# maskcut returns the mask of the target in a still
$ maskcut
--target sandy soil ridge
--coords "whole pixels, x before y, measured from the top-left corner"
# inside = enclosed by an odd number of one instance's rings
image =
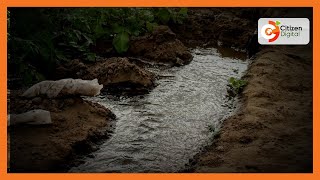
[[[280,47],[279,46],[267,48],[258,53],[244,78],[249,82],[242,95],[243,104],[238,113],[224,121],[222,129],[214,139],[212,145],[206,147],[205,151],[197,155],[192,163],[191,168],[191,172],[312,172],[312,119],[312,46],[304,46]]]

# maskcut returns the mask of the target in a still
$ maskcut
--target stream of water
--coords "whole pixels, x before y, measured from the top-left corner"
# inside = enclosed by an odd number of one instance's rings
[[[117,120],[115,130],[110,139],[101,145],[99,149],[83,160],[85,162],[76,167],[71,168],[70,172],[176,172],[185,168],[185,166],[193,156],[197,153],[208,143],[213,132],[209,130],[211,126],[218,127],[221,123],[233,110],[221,105],[225,104],[226,86],[230,77],[235,77],[240,78],[247,67],[248,63],[235,57],[228,57],[224,56],[216,49],[195,49],[191,51],[194,57],[192,62],[186,66],[169,68],[164,70],[160,70],[156,68],[149,70],[158,74],[162,77],[157,82],[158,86],[146,95],[127,98],[124,97],[117,100],[106,96],[100,96],[89,99],[104,105],[117,115]]]

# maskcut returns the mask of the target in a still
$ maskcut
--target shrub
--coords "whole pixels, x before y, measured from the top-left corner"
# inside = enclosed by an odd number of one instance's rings
[[[92,49],[96,44],[97,40],[102,39],[112,43],[114,50],[119,54],[124,54],[128,50],[130,42],[130,37],[142,35],[153,30],[158,24],[177,23],[181,24],[187,16],[187,8],[88,8],[9,8],[8,13],[8,66],[9,72],[15,72],[14,76],[25,78],[30,70],[30,67],[37,70],[32,77],[28,75],[28,81],[24,81],[26,84],[33,83],[42,79],[43,75],[48,79],[54,72],[56,64],[76,58],[89,61],[95,61],[97,55]]]

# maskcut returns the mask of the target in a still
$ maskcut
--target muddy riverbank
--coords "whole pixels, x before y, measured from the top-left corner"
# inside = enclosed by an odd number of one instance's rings
[[[221,131],[216,135],[210,146],[207,146],[203,152],[198,154],[192,162],[189,171],[192,172],[312,172],[312,82],[312,46],[277,47],[264,48],[253,60],[244,78],[249,82],[245,89],[241,98],[243,104],[239,111],[233,116],[226,119],[222,125]]]
[[[78,155],[83,155],[96,149],[98,144],[102,141],[109,138],[114,128],[115,115],[108,109],[96,103],[86,101],[79,97],[74,97],[58,99],[49,99],[38,97],[31,99],[24,99],[19,97],[20,91],[10,91],[10,98],[9,112],[14,113],[20,113],[35,109],[41,109],[50,111],[53,124],[43,125],[20,125],[8,127],[8,139],[9,157],[8,172],[64,172],[70,165],[79,163],[76,159]]]
[[[63,172],[72,167],[82,162],[76,158],[97,150],[97,144],[104,141],[109,138],[114,127],[115,115],[106,107],[93,102],[83,100],[82,97],[69,97],[49,99],[40,97],[36,97],[32,99],[25,99],[19,96],[24,92],[22,88],[17,90],[9,90],[9,94],[8,112],[12,114],[23,113],[35,109],[42,109],[50,112],[53,125],[41,125],[35,126],[25,125],[10,127],[8,129],[9,143],[9,172]],[[166,26],[158,26],[151,35],[146,35],[137,40],[136,44],[132,44],[130,52],[139,62],[130,62],[128,58],[124,57],[117,57],[105,58],[99,61],[87,63],[77,59],[61,64],[56,68],[55,75],[55,79],[72,78],[77,78],[91,80],[97,78],[99,83],[103,85],[103,89],[104,95],[111,94],[118,96],[123,95],[132,95],[145,94],[154,88],[155,78],[156,75],[148,71],[142,66],[136,65],[145,61],[160,61],[167,66],[180,66],[188,63],[192,60],[192,56],[189,51],[179,40],[175,38],[175,34]],[[156,48],[157,54],[151,54]]]
[[[185,172],[313,172],[313,150],[312,102],[312,68],[312,50],[312,41],[306,46],[261,46],[257,49],[258,53],[253,59],[244,78],[249,83],[240,97],[242,105],[238,112],[232,117],[225,119],[220,132],[214,138],[211,145],[207,146],[204,151],[196,155]],[[271,8],[261,8],[255,13],[246,14],[251,9],[246,9],[232,12],[245,19],[260,17],[308,17],[312,23],[312,9],[286,8],[275,9]]]
[[[98,78],[99,82],[105,85],[105,90],[117,96],[104,94],[88,101],[81,98],[51,99],[35,98],[31,100],[20,99],[19,92],[12,91],[9,112],[19,113],[36,108],[46,109],[52,113],[53,126],[20,126],[7,128],[10,139],[10,172],[63,172],[71,168],[71,172],[181,172],[188,163],[187,172],[312,172],[312,45],[304,46],[291,46],[261,47],[257,44],[250,44],[250,40],[256,28],[257,17],[292,15],[299,11],[303,17],[306,11],[281,9],[278,14],[268,8],[260,10],[248,8],[192,8],[185,25],[169,25],[170,29],[163,26],[155,33],[134,39],[128,53],[122,57],[107,57],[101,61],[86,63],[77,60],[57,67],[56,78],[80,78],[87,79]],[[227,109],[220,107],[226,92],[226,83],[230,76],[239,76],[236,64],[241,60],[227,59],[230,56],[242,59],[247,56],[239,51],[244,51],[255,45],[257,53],[244,78],[249,83],[240,97],[242,105],[235,115],[225,119]],[[223,121],[221,129],[212,141],[211,125],[220,126]],[[125,89],[138,96],[120,99]],[[204,47],[217,47],[215,49],[195,51],[197,46]],[[115,115],[125,120],[115,121]],[[192,56],[198,57],[193,63]],[[194,48],[192,54],[188,48]],[[111,132],[115,127],[117,132]]]
[[[90,154],[90,157],[84,157],[83,164],[71,168],[70,172],[177,172],[184,168],[186,163],[208,143],[214,131],[218,130],[222,119],[228,116],[233,109],[226,106],[228,104],[226,96],[226,87],[230,76],[240,78],[247,67],[247,61],[231,57],[223,57],[215,47],[208,49],[194,49],[191,51],[194,58],[188,65],[168,68],[151,67],[147,69],[158,75],[157,85],[150,93],[143,95],[131,97],[122,96],[119,98],[112,96],[101,95],[97,97],[87,99],[105,106],[117,115],[116,128],[111,138],[103,143],[98,150]]]

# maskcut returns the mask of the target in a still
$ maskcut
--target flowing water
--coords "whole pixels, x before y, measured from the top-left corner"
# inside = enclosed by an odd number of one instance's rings
[[[224,106],[227,82],[230,77],[235,77],[240,78],[247,67],[247,62],[234,57],[227,57],[223,55],[216,49],[196,49],[192,51],[194,57],[193,61],[188,65],[180,67],[175,67],[162,70],[155,68],[150,70],[156,72],[161,78],[157,82],[158,86],[147,95],[116,99],[105,96],[100,96],[89,99],[107,107],[116,114],[117,118],[116,127],[112,137],[100,146],[99,150],[93,152],[91,156],[84,159],[84,163],[69,170],[72,172],[176,172],[184,168],[188,161],[208,143],[213,132],[208,127],[219,127],[223,119],[231,113],[232,109]]]

